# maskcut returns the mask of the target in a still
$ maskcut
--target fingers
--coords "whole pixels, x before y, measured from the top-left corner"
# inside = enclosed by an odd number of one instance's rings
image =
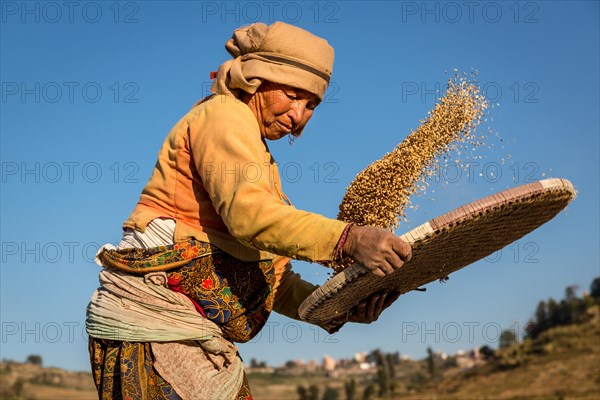
[[[390,253],[386,255],[386,260],[389,264],[392,269],[393,269],[390,273],[397,269],[401,268],[403,266],[404,262],[395,251],[390,251]]]
[[[383,304],[384,296],[376,294],[362,301],[349,312],[348,319],[349,322],[364,323],[369,323],[375,321],[378,317],[381,312],[381,308]]]
[[[379,268],[375,268],[370,270],[371,273],[379,277],[385,277],[386,273],[380,269]]]
[[[404,265],[404,262],[396,252],[391,251],[384,255],[386,259],[370,271],[377,276],[382,277],[392,273],[396,270],[400,268]]]
[[[379,303],[383,296],[375,295],[368,300],[367,314],[366,316],[368,320],[373,321],[377,319],[378,315],[377,311]]]
[[[388,292],[387,296],[386,296],[383,308],[384,309],[388,307],[394,302],[398,299],[401,294],[401,292],[395,291],[391,291],[393,292]]]
[[[378,320],[379,316],[385,307],[384,306],[386,298],[386,297],[385,293],[384,295],[380,295],[378,299],[376,301],[375,306],[373,312],[374,320]]]
[[[393,273],[395,269],[401,268],[404,263],[410,259],[411,255],[411,249],[410,245],[385,229],[381,228],[364,226],[353,226],[349,231],[343,250],[345,252],[356,261],[367,268],[376,276],[381,277]]]
[[[383,263],[381,263],[376,267],[371,269],[369,265],[365,265],[369,270],[370,268],[370,272],[379,277],[385,277],[385,276],[394,272],[395,268],[387,262]]]
[[[364,317],[366,313],[367,307],[367,302],[363,301],[358,305],[353,313],[357,316],[362,317]]]
[[[369,323],[377,320],[384,309],[387,307],[386,304],[388,296],[388,293],[383,293],[379,294],[372,295],[368,300],[368,305],[367,303],[366,313],[364,316],[365,322]]]
[[[398,239],[393,242],[393,248],[394,252],[398,255],[403,262],[406,262],[410,260],[412,256],[412,249],[410,245],[406,242],[399,238],[395,238]]]
[[[368,323],[376,321],[384,310],[388,307],[399,297],[401,293],[396,291],[392,291],[388,292],[382,292],[374,294],[365,299],[347,313],[345,322]]]
[[[383,271],[386,275],[391,273],[394,272],[394,266],[390,264],[386,259],[378,268],[379,270]]]

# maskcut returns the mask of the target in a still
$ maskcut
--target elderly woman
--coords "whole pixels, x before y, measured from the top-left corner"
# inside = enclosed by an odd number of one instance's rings
[[[125,221],[123,239],[117,248],[106,244],[99,252],[96,261],[104,267],[100,274],[101,287],[94,293],[86,316],[93,376],[101,398],[159,399],[251,399],[250,392],[234,342],[247,342],[261,330],[272,310],[298,320],[298,305],[316,288],[291,270],[290,258],[332,265],[348,255],[380,277],[391,272],[410,257],[410,246],[386,230],[359,226],[293,208],[282,190],[277,168],[266,141],[301,134],[323,96],[331,76],[334,54],[328,42],[296,27],[277,22],[270,26],[260,23],[237,29],[225,47],[234,58],[222,64],[214,77],[213,94],[197,103],[173,128],[160,151],[155,169],[130,217]],[[396,292],[368,298],[347,316],[337,316],[323,328],[332,334],[346,322],[372,322],[397,296]]]

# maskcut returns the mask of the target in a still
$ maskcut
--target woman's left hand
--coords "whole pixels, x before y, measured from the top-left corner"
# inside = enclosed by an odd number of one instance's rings
[[[376,321],[379,317],[383,310],[390,306],[400,295],[400,292],[392,291],[387,292],[379,292],[372,295],[364,300],[356,306],[349,310],[347,314],[335,318],[330,322],[337,323],[351,322],[358,323],[363,323],[367,324]]]

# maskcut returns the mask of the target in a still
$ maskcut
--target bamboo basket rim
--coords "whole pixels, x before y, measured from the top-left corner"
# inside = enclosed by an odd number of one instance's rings
[[[399,236],[413,246],[413,257],[399,269],[381,278],[369,273],[366,268],[356,263],[332,277],[307,297],[299,308],[299,316],[310,323],[323,323],[346,313],[364,299],[377,292],[395,290],[403,294],[433,281],[438,280],[487,256],[517,240],[556,216],[577,194],[569,179],[553,178],[526,184],[491,195],[464,205],[429,221]]]

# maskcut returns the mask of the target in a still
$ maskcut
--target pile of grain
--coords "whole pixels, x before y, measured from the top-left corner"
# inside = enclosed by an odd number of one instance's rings
[[[405,210],[411,195],[425,188],[418,183],[425,182],[427,177],[436,174],[441,160],[452,151],[464,146],[472,147],[482,143],[476,139],[475,129],[481,121],[488,105],[473,77],[464,75],[456,75],[449,80],[445,95],[439,99],[427,119],[420,121],[421,125],[407,137],[392,151],[370,165],[358,174],[348,188],[339,208],[338,220],[352,221],[359,225],[377,226],[392,230],[399,226],[400,219],[405,217]]]

